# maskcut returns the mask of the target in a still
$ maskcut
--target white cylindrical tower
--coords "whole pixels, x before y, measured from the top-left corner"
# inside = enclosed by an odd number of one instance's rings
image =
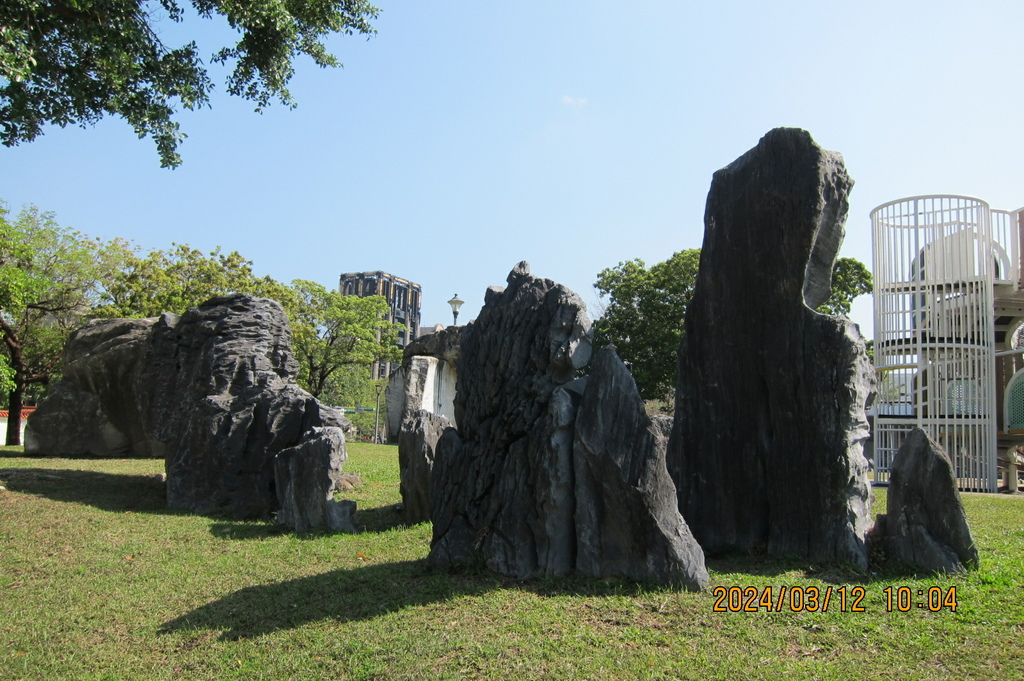
[[[996,404],[993,290],[995,279],[1006,280],[1006,258],[995,251],[989,206],[982,200],[957,196],[922,196],[887,203],[871,211],[874,245],[875,365],[880,378],[875,407],[875,480],[886,481],[892,459],[910,428],[922,427],[945,448],[953,462],[961,489],[996,491]]]

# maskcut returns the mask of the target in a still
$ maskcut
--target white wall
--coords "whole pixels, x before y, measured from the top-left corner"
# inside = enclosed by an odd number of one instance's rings
[[[6,441],[6,435],[8,423],[8,419],[4,416],[0,416],[0,444],[5,443]],[[24,444],[25,434],[25,429],[27,425],[27,419],[22,418],[21,423],[21,440]]]

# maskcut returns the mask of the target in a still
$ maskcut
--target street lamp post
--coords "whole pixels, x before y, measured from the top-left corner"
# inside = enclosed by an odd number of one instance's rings
[[[384,385],[378,384],[376,387],[376,395],[377,400],[376,402],[375,419],[374,444],[380,444],[379,439],[379,412],[381,395],[384,389]]]
[[[466,302],[460,299],[459,298],[457,292],[449,302],[447,303],[451,306],[453,314],[453,325],[457,325],[457,319],[460,307]]]

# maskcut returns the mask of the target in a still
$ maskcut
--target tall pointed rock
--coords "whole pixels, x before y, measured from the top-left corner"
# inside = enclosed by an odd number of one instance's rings
[[[799,557],[815,563],[850,563],[866,567],[865,533],[870,523],[867,466],[861,443],[869,434],[864,408],[873,391],[873,374],[858,327],[846,319],[820,314],[813,310],[829,296],[832,268],[841,245],[851,183],[840,154],[822,150],[805,130],[779,128],[766,133],[757,146],[715,174],[707,200],[701,264],[679,354],[679,381],[674,429],[669,443],[668,466],[678,491],[681,512],[706,553],[763,549],[772,555]]]

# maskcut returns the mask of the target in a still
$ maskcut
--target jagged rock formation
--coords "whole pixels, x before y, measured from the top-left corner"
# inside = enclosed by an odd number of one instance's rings
[[[331,449],[321,473],[331,482],[345,459],[343,429],[350,426],[342,414],[321,404],[293,383],[299,366],[291,353],[287,316],[276,302],[236,294],[213,299],[183,314],[143,320],[95,320],[75,333],[66,347],[64,378],[29,421],[26,452],[58,455],[86,453],[102,456],[145,456],[165,458],[167,474],[167,498],[169,507],[242,518],[267,517],[278,508],[306,504],[307,500],[289,498],[287,490],[303,489],[295,485],[275,486],[274,456],[292,447],[291,458],[303,456],[303,446],[318,441],[317,449]],[[284,515],[284,519],[328,517],[328,510]]]
[[[400,476],[400,489],[405,520],[411,524],[429,521],[432,508],[430,486],[437,444],[445,429],[451,427],[449,420],[443,416],[423,410],[417,410],[402,425],[398,445]]]
[[[865,406],[873,391],[873,374],[859,330],[848,319],[819,314],[813,310],[829,296],[831,270],[841,243],[851,183],[839,154],[822,150],[805,130],[777,129],[766,134],[755,148],[715,174],[707,201],[702,259],[693,298],[687,311],[680,353],[675,424],[669,447],[668,466],[677,487],[681,512],[701,545],[709,553],[763,549],[771,555],[800,557],[816,563],[850,563],[866,567],[865,533],[869,524],[869,486],[861,442],[868,436]]]
[[[428,563],[439,566],[482,564],[499,573],[522,578],[565,574],[576,569],[597,576],[622,576],[679,583],[694,589],[706,584],[706,577],[680,578],[691,567],[672,564],[700,552],[698,546],[672,554],[672,539],[650,539],[660,532],[682,538],[685,526],[669,498],[670,513],[663,513],[665,494],[671,487],[666,475],[658,475],[659,456],[645,447],[608,449],[596,443],[609,425],[600,407],[592,404],[578,454],[574,450],[577,415],[588,381],[577,376],[590,360],[589,322],[581,298],[553,281],[532,277],[524,261],[507,276],[508,288],[490,288],[477,321],[462,330],[455,411],[458,427],[446,430],[438,443],[432,485],[434,533]],[[638,537],[652,541],[634,561],[623,558]],[[593,479],[597,470],[611,472],[619,481]],[[644,423],[629,432],[642,439],[650,435]],[[643,523],[629,532],[616,525],[625,521]],[[599,386],[590,400],[601,401],[604,388]],[[655,498],[644,500],[645,487]],[[640,566],[649,557],[654,565]]]
[[[428,561],[436,565],[484,563],[495,572],[521,577],[566,574],[574,567],[575,551],[572,498],[572,425],[575,411],[568,395],[562,389],[590,359],[589,322],[584,312],[585,305],[577,295],[552,281],[530,277],[527,263],[521,263],[508,275],[508,288],[490,287],[477,321],[462,331],[455,408],[458,431],[447,430],[439,442],[432,483],[434,533]]]
[[[979,554],[971,533],[959,493],[952,463],[946,451],[918,427],[909,432],[892,462],[887,498],[887,514],[879,515],[871,532],[872,540],[880,542],[889,561],[923,572],[955,573],[978,568]]]
[[[708,581],[703,552],[678,511],[676,490],[666,468],[665,453],[672,420],[667,417],[648,417],[633,377],[614,350],[606,348],[597,352],[590,367],[589,378],[576,419],[573,451],[576,501],[577,571],[594,576],[617,575],[678,585],[695,590],[706,588]]]

